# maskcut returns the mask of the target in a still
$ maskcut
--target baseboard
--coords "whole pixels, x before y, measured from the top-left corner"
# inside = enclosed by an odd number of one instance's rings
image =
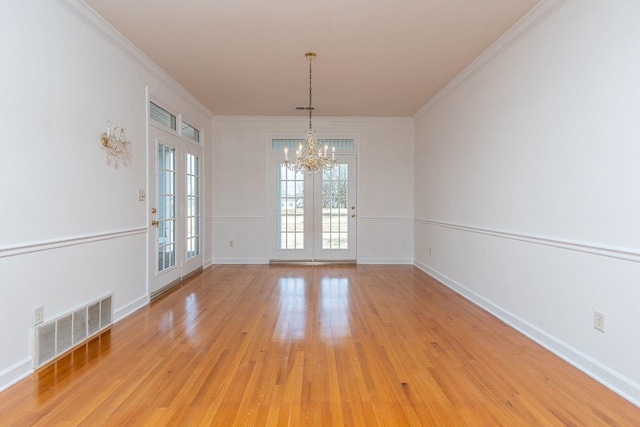
[[[359,258],[357,261],[358,264],[387,264],[385,265],[406,264],[410,265],[414,264],[413,259],[405,258]]]
[[[114,323],[115,323],[125,318],[134,312],[147,305],[149,301],[147,294],[140,297],[114,312]]]
[[[1,371],[0,372],[0,393],[28,376],[34,372],[32,368],[33,360],[31,356],[28,357]]]
[[[467,288],[463,285],[423,263],[414,259],[414,265],[443,284],[481,308],[492,314],[510,326],[599,382],[640,408],[640,385],[553,336],[543,330],[502,308]]]
[[[213,264],[213,260],[212,258],[208,258],[210,259],[205,260],[203,265],[203,269],[205,269],[209,267]]]
[[[214,258],[211,264],[269,264],[269,260],[265,258]]]

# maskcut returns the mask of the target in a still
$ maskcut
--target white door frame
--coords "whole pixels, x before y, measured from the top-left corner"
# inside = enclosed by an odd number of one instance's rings
[[[147,215],[149,230],[147,244],[147,288],[149,299],[155,297],[203,267],[204,251],[204,219],[205,195],[203,191],[204,185],[204,153],[203,144],[190,139],[182,134],[182,116],[153,97],[148,95],[147,100],[148,142],[147,164],[148,168]],[[176,261],[175,266],[158,273],[158,228],[152,225],[152,221],[157,220],[159,216],[152,209],[158,210],[157,180],[158,150],[159,142],[176,149],[176,175],[175,192],[176,196],[175,207]],[[198,255],[187,259],[187,217],[187,169],[186,164],[187,154],[191,154],[199,158],[199,211],[198,224],[199,230]],[[176,119],[176,130],[167,127],[151,119],[149,113],[150,101],[174,115]],[[201,142],[204,135],[203,128],[198,128]],[[189,124],[196,126],[196,122],[187,119]]]
[[[183,221],[180,208],[182,204],[183,192],[179,177],[183,174],[183,164],[180,160],[181,154],[181,142],[179,137],[154,125],[150,125],[149,130],[149,221],[150,225],[148,239],[148,290],[151,297],[180,281],[182,277],[182,254],[184,250],[182,225]],[[175,150],[175,193],[174,212],[175,222],[174,226],[175,240],[175,265],[158,273],[159,254],[158,246],[160,228],[151,221],[157,220],[161,211],[158,201],[158,178],[157,174],[158,156],[158,149],[160,144],[171,147]]]
[[[339,163],[349,163],[349,193],[348,207],[349,211],[348,224],[349,235],[348,244],[349,250],[321,249],[322,236],[321,232],[322,210],[315,207],[320,204],[321,182],[321,172],[316,173],[313,179],[305,179],[305,191],[306,203],[311,202],[310,209],[305,209],[304,226],[304,249],[278,249],[278,224],[279,219],[278,210],[279,173],[278,169],[283,159],[283,153],[269,149],[267,159],[267,178],[266,183],[267,205],[268,249],[269,259],[273,261],[353,261],[357,260],[357,196],[358,192],[357,183],[357,155],[353,152],[337,153],[336,157]],[[304,173],[305,177],[308,177],[308,173]]]

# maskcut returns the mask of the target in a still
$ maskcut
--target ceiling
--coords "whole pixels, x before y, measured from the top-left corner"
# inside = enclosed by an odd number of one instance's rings
[[[406,116],[411,116],[444,86],[537,4],[538,0],[200,0],[84,0],[97,12],[216,115],[283,116],[307,115],[304,111],[296,111],[295,107],[308,105],[308,60],[303,56],[306,51],[317,51],[317,57],[313,62],[313,94],[314,116]]]

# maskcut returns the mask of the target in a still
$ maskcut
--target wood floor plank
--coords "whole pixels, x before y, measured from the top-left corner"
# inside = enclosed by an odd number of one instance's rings
[[[496,426],[581,426],[640,426],[640,409],[620,397],[414,267],[349,265],[305,266],[221,266],[210,267],[85,344],[0,394],[0,426],[54,425],[249,426]]]

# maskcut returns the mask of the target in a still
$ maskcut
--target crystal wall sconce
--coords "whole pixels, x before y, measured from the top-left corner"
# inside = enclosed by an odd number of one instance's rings
[[[130,155],[131,142],[126,140],[126,127],[117,126],[111,129],[111,122],[108,120],[106,131],[101,133],[101,144],[106,149],[109,165],[113,159],[116,166],[118,165],[118,161],[121,160],[125,165],[127,159]]]

